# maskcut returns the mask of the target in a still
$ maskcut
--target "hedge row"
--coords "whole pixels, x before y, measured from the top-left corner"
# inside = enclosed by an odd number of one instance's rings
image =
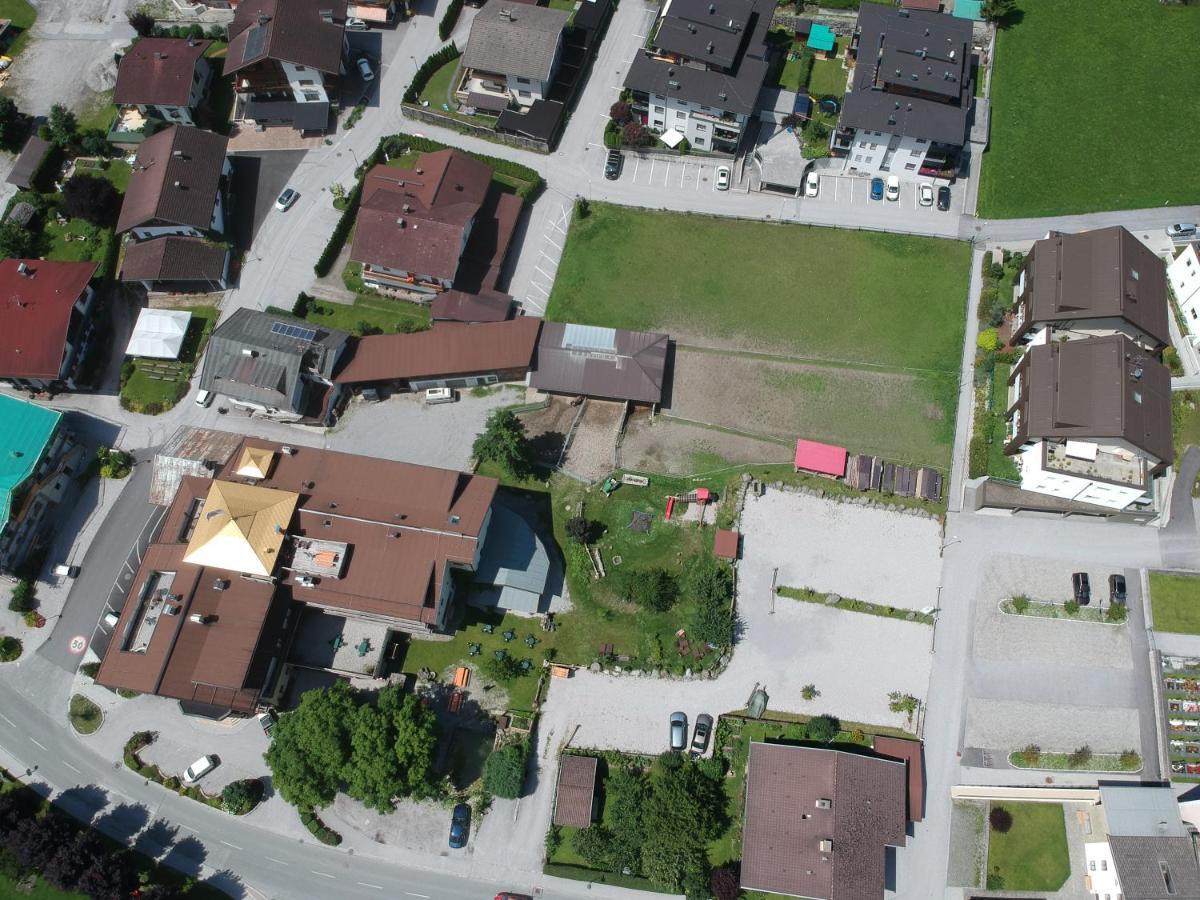
[[[456,59],[460,56],[460,50],[452,43],[443,47],[428,58],[417,70],[409,86],[404,95],[404,102],[417,103],[421,94],[436,71],[449,61]],[[458,4],[461,8],[461,0],[455,0]]]
[[[164,776],[156,765],[142,763],[137,752],[153,742],[157,736],[154,732],[143,731],[134,733],[126,743],[123,754],[124,764],[141,776],[181,795],[218,809],[223,809],[223,802],[220,795],[210,796],[201,791],[197,785],[183,786],[179,778],[175,776]]]
[[[320,278],[327,274],[340,253],[355,223],[363,186],[363,177],[360,176],[355,186],[346,198],[346,205],[338,222],[324,250],[314,267],[315,272]],[[381,157],[378,147],[364,162],[361,168],[363,175],[379,162]]]
[[[440,22],[438,28],[439,38],[444,41],[447,39],[452,32],[460,15],[463,5],[463,0],[451,0],[447,10]]]
[[[544,188],[544,180],[534,169],[508,160],[467,151],[460,151],[492,168],[495,173],[509,176],[526,182],[525,186],[517,190],[517,195],[527,202],[532,202]],[[424,152],[432,152],[447,149],[448,145],[427,138],[404,134],[396,134],[383,139],[379,148],[389,158],[400,155],[406,150],[414,150]]]
[[[306,827],[321,843],[331,846],[338,846],[342,841],[342,836],[325,825],[311,808],[298,810],[301,820]]]

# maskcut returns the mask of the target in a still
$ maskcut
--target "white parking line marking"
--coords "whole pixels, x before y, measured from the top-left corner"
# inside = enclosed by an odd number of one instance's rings
[[[272,862],[282,865],[289,865],[282,860],[272,857],[268,856],[264,856],[264,858]]]
[[[650,174],[648,180],[651,183],[653,183],[654,172],[656,164],[656,161],[653,157],[651,160],[651,167]]]
[[[412,897],[421,898],[421,900],[429,900],[428,895],[421,894],[417,893],[408,892],[404,892],[407,896]]]
[[[15,723],[10,719],[6,716],[0,713],[0,717],[11,726],[15,728]]]
[[[314,870],[310,870],[312,874],[328,878],[332,880],[336,879],[335,875]]]
[[[680,188],[682,189],[684,185],[684,181],[687,174],[688,168],[686,164],[682,168],[680,176]]]
[[[243,850],[243,848],[231,843],[224,840],[220,840],[219,842],[224,845],[239,851]]]
[[[80,770],[71,764],[67,762],[63,761],[63,765],[70,769],[77,774],[82,774]]]
[[[35,739],[31,737],[30,740],[35,745],[43,750],[48,752],[48,748]]]
[[[182,827],[194,833],[198,833],[198,830],[195,828],[183,823],[179,823],[181,827]]]
[[[538,266],[535,266],[535,270],[542,274],[545,278],[552,279],[553,277]]]
[[[382,886],[364,882],[359,881],[361,882],[357,882],[357,885],[367,887],[372,889],[383,890]]]
[[[557,249],[561,252],[563,249],[563,247],[555,242],[547,235],[546,240],[550,243]]]
[[[633,179],[636,183],[637,176],[640,165],[640,158],[635,156],[635,166],[633,174]]]

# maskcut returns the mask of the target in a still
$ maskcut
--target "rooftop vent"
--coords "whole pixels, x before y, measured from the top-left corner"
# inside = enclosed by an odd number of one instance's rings
[[[310,480],[302,482],[302,486],[309,491],[315,487],[315,482]]]
[[[668,80],[668,86],[672,88],[676,88],[676,89],[680,88],[680,83],[675,80]]]
[[[952,49],[951,49],[948,54],[948,58],[953,61],[956,57],[956,51]]]
[[[907,18],[910,17],[910,12],[906,9],[901,8],[898,12],[898,16]]]
[[[716,7],[714,3],[710,3],[708,9],[708,10],[710,14],[714,14],[716,10]]]
[[[183,186],[181,182],[182,181],[177,180],[172,184],[176,188],[182,188]]]
[[[325,528],[331,527],[332,523],[331,520],[327,519],[323,521],[323,527],[327,527]]]
[[[832,840],[828,839],[822,839],[819,844],[819,850],[823,853],[831,852],[833,848]]]
[[[187,618],[192,622],[201,625],[208,625],[213,621],[213,617],[211,616],[198,613],[193,613]]]
[[[296,449],[290,446],[281,446],[281,452],[285,455],[292,456],[296,454]]]
[[[18,273],[22,275],[29,276],[29,268],[25,262],[18,262],[17,269]]]
[[[695,24],[690,22],[687,24],[687,28],[690,33],[695,34],[697,31]]]
[[[176,149],[172,151],[173,158],[180,159],[184,158],[184,154],[182,150]]]
[[[711,40],[707,44],[707,51],[711,54],[714,50],[714,44]]]
[[[154,51],[153,56],[154,60],[160,60],[163,58],[163,54],[159,51]]]
[[[928,37],[931,33],[929,28],[925,28],[924,31],[924,35]]]
[[[320,9],[319,14],[323,22],[327,24],[333,24],[333,9]]]
[[[230,584],[229,580],[219,578],[214,580],[212,587],[216,591],[224,591],[228,588]]]
[[[508,8],[501,8],[498,14],[500,18],[511,21],[512,19],[512,11]]]
[[[815,807],[819,809],[826,810],[831,809],[831,800],[826,798],[820,798],[815,801]]]
[[[719,92],[718,96],[722,101],[727,100],[727,93],[725,92]]]
[[[248,357],[253,357],[257,356],[257,351],[252,348],[247,347],[243,347],[241,351],[241,355]]]

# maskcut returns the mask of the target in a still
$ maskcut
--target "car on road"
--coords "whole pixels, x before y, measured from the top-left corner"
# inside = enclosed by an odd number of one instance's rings
[[[1075,601],[1081,605],[1088,605],[1090,602],[1090,582],[1087,572],[1077,572],[1072,575],[1073,596]]]
[[[359,57],[356,62],[357,67],[363,81],[368,82],[374,80],[375,76],[370,64],[366,57]]]
[[[1114,574],[1109,576],[1109,582],[1110,604],[1124,605],[1127,601],[1127,586],[1125,577],[1120,574]]]
[[[820,178],[816,171],[809,171],[805,177],[804,192],[805,197],[814,198],[818,196]]]
[[[870,199],[875,200],[882,200],[884,195],[884,182],[882,178],[877,177],[872,179],[870,191]]]
[[[886,184],[886,199],[889,201],[898,201],[900,196],[900,182],[898,176],[894,175],[889,175]]]
[[[606,179],[615,180],[619,178],[623,164],[623,155],[619,150],[612,149],[607,152],[604,174]]]
[[[941,211],[949,211],[951,203],[951,189],[947,186],[943,185],[938,188],[937,197],[937,209]]]
[[[467,843],[471,818],[471,810],[468,804],[460,803],[455,806],[452,813],[452,819],[450,827],[448,843],[451,849],[462,849]]]
[[[680,710],[670,714],[670,750],[675,751],[682,751],[687,747],[688,721],[686,714]]]
[[[212,403],[215,395],[210,390],[200,390],[197,394],[195,400],[196,405],[203,408],[210,406]]]
[[[351,17],[347,19],[344,28],[348,31],[367,31],[369,27],[367,22],[360,18]]]
[[[1172,238],[1189,238],[1197,235],[1198,226],[1193,223],[1177,223],[1167,226],[1166,231],[1167,235]]]
[[[716,189],[723,191],[728,190],[730,185],[731,169],[727,166],[719,166],[716,171]]]
[[[299,192],[287,186],[280,194],[275,203],[275,208],[280,211],[285,211],[291,208],[299,198]]]
[[[934,205],[934,191],[932,185],[928,183],[922,183],[919,187],[919,202],[921,206],[930,207]]]
[[[713,720],[709,714],[700,714],[696,720],[690,752],[695,756],[702,756],[707,750],[712,730]]]
[[[270,737],[277,721],[277,717],[273,711],[267,711],[257,715],[256,718],[266,736]]]
[[[215,755],[206,755],[197,760],[187,767],[184,773],[182,780],[187,783],[194,783],[214,769],[220,763]]]

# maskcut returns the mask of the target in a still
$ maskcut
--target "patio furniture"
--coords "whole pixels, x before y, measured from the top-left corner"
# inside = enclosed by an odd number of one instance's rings
[[[515,638],[515,632],[513,629],[505,630],[502,635],[503,639],[506,643],[509,642]]]
[[[538,639],[532,634],[530,634],[526,637],[525,642],[526,646],[532,649],[534,647],[539,643]]]
[[[335,651],[335,652],[345,645],[346,643],[342,634],[340,632],[328,641]]]
[[[603,657],[613,656],[615,649],[613,643],[605,643],[600,646],[599,655]]]
[[[481,626],[482,631],[486,634],[492,634],[494,631],[494,626],[490,623],[483,623]]]
[[[454,676],[453,682],[456,687],[463,688],[468,687],[470,680],[471,670],[465,666],[458,666]]]
[[[531,660],[527,659],[523,659],[520,664],[520,668],[523,673],[528,672],[532,666]]]
[[[501,660],[505,659],[509,655],[505,649],[499,649],[494,652],[494,655],[497,660]]]
[[[481,652],[481,645],[477,643],[470,643],[468,646],[468,652],[469,656],[478,656]]]
[[[370,643],[368,639],[364,637],[357,646],[356,650],[359,657],[364,657],[370,650]]]

